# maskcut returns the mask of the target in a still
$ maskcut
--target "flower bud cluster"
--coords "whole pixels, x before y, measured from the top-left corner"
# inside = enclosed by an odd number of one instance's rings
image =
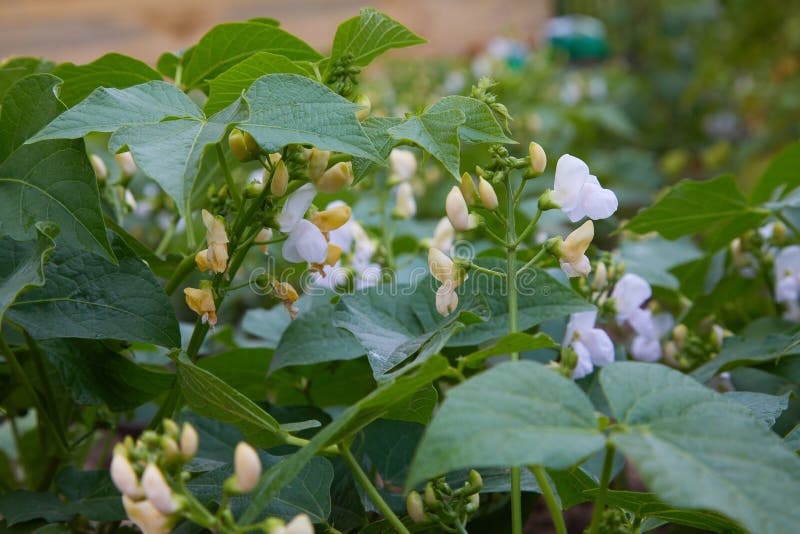
[[[413,522],[419,524],[439,525],[446,530],[451,526],[457,524],[463,525],[478,511],[480,504],[480,491],[483,487],[483,481],[479,472],[473,469],[469,473],[468,478],[460,488],[454,489],[442,478],[427,483],[421,496],[417,491],[409,492],[406,502],[407,511]]]

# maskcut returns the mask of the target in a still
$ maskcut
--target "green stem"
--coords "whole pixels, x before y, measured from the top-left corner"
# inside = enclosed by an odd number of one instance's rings
[[[242,198],[241,193],[235,183],[229,168],[227,164],[224,152],[220,143],[216,143],[216,148],[219,164],[223,172],[228,191],[237,209],[240,209],[242,205]]]
[[[547,253],[546,247],[542,247],[527,263],[517,270],[517,275],[518,275],[535,264],[539,259]]]
[[[399,534],[410,534],[409,530],[405,527],[400,519],[395,514],[381,496],[361,467],[353,455],[348,446],[339,443],[338,448],[340,453],[350,468],[355,478],[375,504],[387,520]]]
[[[484,230],[489,236],[491,238],[498,244],[505,248],[510,244],[506,240],[496,234],[486,226],[484,226]]]
[[[515,333],[519,330],[518,319],[517,272],[516,267],[517,257],[516,246],[512,244],[516,241],[515,220],[515,202],[510,178],[508,175],[505,180],[506,186],[507,208],[507,219],[508,219],[506,240],[510,244],[507,249],[507,282],[509,317],[509,333]],[[512,534],[522,534],[521,483],[521,474],[519,466],[511,466],[511,496]],[[519,361],[519,353],[515,352],[510,355],[512,361]]]
[[[171,295],[180,285],[183,281],[195,268],[195,256],[191,254],[184,257],[183,259],[176,268],[172,275],[165,284],[164,291],[167,295]]]
[[[779,211],[774,211],[774,215],[789,228],[792,230],[796,237],[800,237],[800,229],[787,217],[783,213]]]
[[[530,469],[534,475],[541,490],[554,524],[556,530],[556,534],[567,534],[565,523],[561,510],[558,504],[553,490],[547,478],[545,470],[542,466],[531,466]]]
[[[493,276],[503,278],[507,278],[505,273],[481,267],[473,263],[470,262],[464,265],[469,269],[473,270],[487,274]]]
[[[513,245],[518,245],[524,241],[532,232],[535,228],[542,214],[542,210],[540,208],[534,217],[531,221],[519,236],[514,242]]]
[[[589,530],[589,534],[598,534],[605,506],[605,501],[607,494],[612,472],[614,455],[615,450],[614,445],[609,442],[606,445],[606,450],[598,494],[595,500],[591,523]]]
[[[41,399],[31,383],[13,351],[6,341],[4,337],[0,335],[0,350],[11,368],[12,372],[16,374],[18,379],[31,398],[38,415],[56,439],[56,443],[59,451],[64,453],[68,452],[66,437],[59,432],[59,428],[52,419],[52,415],[46,409]]]
[[[155,256],[160,256],[164,254],[169,245],[170,244],[176,229],[177,221],[174,217],[169,226],[165,232],[162,238],[154,252]]]

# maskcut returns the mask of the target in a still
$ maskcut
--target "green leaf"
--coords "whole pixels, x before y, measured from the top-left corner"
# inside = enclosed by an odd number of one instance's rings
[[[214,113],[224,108],[239,98],[245,90],[249,88],[257,79],[266,74],[286,73],[309,76],[314,72],[308,65],[295,62],[284,56],[268,52],[258,52],[234,65],[216,77],[209,81],[209,97],[204,106],[204,111],[208,114]]]
[[[774,424],[777,419],[788,407],[790,392],[783,395],[772,395],[763,393],[746,391],[731,391],[724,394],[726,398],[731,399],[745,406],[752,412],[753,416],[765,423],[770,429]]]
[[[266,378],[272,357],[272,350],[260,348],[241,348],[203,358],[197,362],[197,366],[209,372],[225,382],[232,387],[249,398],[257,402],[266,400]]]
[[[58,473],[55,482],[58,489],[69,501],[64,507],[69,513],[82,516],[95,521],[120,521],[126,519],[127,515],[123,507],[121,496],[111,479],[108,471],[102,470],[83,471],[69,465]]]
[[[667,194],[653,205],[639,212],[623,229],[640,234],[656,231],[669,240],[686,235],[700,233],[705,237],[707,248],[713,250],[726,246],[731,240],[748,230],[757,227],[769,213],[764,210],[757,209],[749,205],[737,186],[734,177],[730,175],[724,175],[705,182],[684,181],[671,188]]]
[[[766,202],[773,198],[773,195],[777,192],[776,198],[780,198],[800,186],[800,174],[798,170],[800,166],[800,142],[795,142],[782,150],[770,163],[767,169],[755,184],[750,196],[751,202],[755,204]]]
[[[365,158],[353,157],[354,183],[357,183],[362,179],[383,166],[397,142],[389,133],[389,129],[402,123],[404,119],[397,117],[367,117],[361,124],[364,131],[369,138],[379,154],[382,163],[378,163]]]
[[[334,324],[335,305],[325,302],[314,305],[306,311],[300,313],[296,319],[290,323],[281,337],[271,364],[270,373],[287,366],[307,365],[324,362],[355,359],[365,354],[365,350],[354,335],[346,330],[338,327]],[[280,313],[286,314],[285,310],[280,309]]]
[[[457,469],[522,465],[540,465],[555,469],[566,469],[604,446],[604,435],[598,430],[594,409],[586,396],[575,383],[542,365],[527,361],[503,363],[476,376],[448,391],[447,397],[427,429],[411,467],[406,487],[414,487],[426,480]]]
[[[430,384],[445,373],[449,366],[447,360],[439,356],[433,356],[419,367],[417,371],[382,383],[376,390],[347,409],[337,418],[315,435],[311,442],[281,463],[266,471],[252,494],[251,504],[240,519],[244,523],[253,521],[263,508],[286,484],[290,482],[309,460],[329,445],[335,444],[351,436],[370,423],[382,417],[395,406],[403,403],[420,389]]]
[[[787,446],[791,450],[795,452],[800,452],[800,424],[791,431],[785,436],[784,441]]]
[[[351,18],[340,24],[334,38],[329,65],[333,65],[337,59],[348,57],[352,58],[352,64],[358,66],[366,66],[378,56],[391,49],[408,47],[427,42],[396,21],[384,14],[372,8],[362,8],[359,16]]]
[[[31,239],[36,222],[51,221],[61,229],[56,242],[80,247],[115,261],[105,230],[96,180],[81,142],[69,141],[54,141],[31,146],[23,144],[28,138],[58,115],[64,108],[53,93],[60,80],[50,75],[40,74],[22,79],[7,91],[0,107],[0,215],[0,233],[18,240]]]
[[[322,84],[296,74],[270,74],[262,77],[255,81],[244,96],[250,110],[250,117],[247,122],[239,125],[240,129],[252,134],[262,148],[268,152],[275,152],[289,143],[311,144],[320,149],[342,152],[380,162],[377,152],[354,114],[361,107],[338,95]]]
[[[51,236],[45,232],[56,230],[40,223],[37,227],[38,240],[34,241],[16,241],[8,237],[0,238],[0,250],[3,250],[3,254],[0,258],[0,323],[6,311],[20,293],[29,288],[40,287],[45,284],[44,266],[55,246]]]
[[[413,142],[425,150],[441,163],[447,171],[456,179],[460,179],[460,154],[459,127],[465,123],[466,115],[459,109],[450,109],[445,111],[435,112],[426,112],[420,115],[410,117],[404,122],[387,130],[391,136],[398,140]]]
[[[40,58],[30,57],[12,57],[4,62],[0,68],[0,99],[2,99],[7,91],[14,83],[27,76],[33,74],[50,72],[55,65],[51,62]]]
[[[519,330],[524,331],[545,321],[562,317],[578,312],[592,310],[593,306],[572,290],[552,277],[543,269],[531,268],[524,271],[518,278],[519,295],[518,300],[519,313],[518,318]],[[465,346],[476,345],[502,337],[509,332],[508,300],[504,279],[475,271],[458,290],[459,299],[469,298],[466,295],[487,295],[492,317],[486,322],[468,325],[465,329],[455,334],[448,342],[448,346]],[[475,260],[476,264],[484,268],[505,273],[505,261],[493,258]]]
[[[435,113],[455,109],[462,111],[465,116],[465,122],[457,129],[460,139],[469,143],[492,143],[517,144],[514,140],[507,137],[487,104],[474,98],[463,96],[447,96],[442,98],[429,108],[425,113]]]
[[[61,63],[53,69],[52,74],[63,80],[59,93],[59,99],[68,107],[72,107],[86,97],[98,87],[113,88],[124,88],[150,81],[163,79],[161,75],[146,64],[136,59],[116,53],[109,53],[88,64],[78,66],[72,63]]]
[[[787,355],[800,353],[800,334],[793,335],[769,332],[760,333],[754,333],[750,335],[729,337],[724,340],[723,347],[719,354],[713,359],[695,370],[691,375],[700,382],[707,382],[717,374],[740,367],[777,360]]]
[[[269,448],[283,443],[282,431],[278,422],[270,415],[247,397],[214,375],[192,363],[182,354],[177,363],[177,378],[182,392],[191,408],[198,414],[232,424],[241,430],[252,444],[263,448]]]
[[[175,377],[170,373],[149,370],[95,341],[62,339],[41,341],[42,349],[61,377],[63,383],[69,390],[73,400],[78,404],[89,405],[97,405],[106,404],[114,413],[135,408],[153,399],[168,390],[173,384]]]
[[[49,522],[67,521],[72,515],[65,510],[63,504],[55,494],[49,493],[34,492],[25,490],[18,490],[0,496],[0,513],[8,526],[37,519],[43,519]]]
[[[57,247],[44,269],[46,282],[43,287],[27,291],[8,309],[7,316],[27,330],[33,338],[72,337],[90,339],[108,338],[131,341],[140,341],[168,347],[180,346],[180,334],[172,306],[158,281],[146,265],[116,238],[112,243],[114,253],[119,260],[118,266],[111,264],[102,257],[69,247]]]
[[[656,236],[651,238],[636,240],[625,240],[620,245],[620,251],[614,261],[625,263],[625,272],[637,274],[653,285],[675,290],[679,289],[679,279],[669,271],[675,266],[695,260],[701,257],[702,253],[689,237],[671,241]]]
[[[183,68],[183,84],[189,89],[201,86],[207,81],[215,77],[235,64],[241,62],[256,52],[269,52],[296,61],[316,61],[321,59],[321,55],[300,39],[277,27],[257,22],[236,22],[217,25],[201,38]]]
[[[464,366],[470,368],[477,368],[481,366],[485,360],[491,357],[532,350],[557,347],[558,345],[547,335],[543,333],[538,333],[534,335],[518,332],[505,336],[489,346],[485,348],[462,357]]]
[[[786,448],[781,439],[755,418],[747,408],[701,385],[691,378],[664,366],[633,362],[618,362],[601,370],[599,379],[612,413],[621,426],[610,438],[635,466],[650,489],[664,502],[680,508],[709,510],[721,513],[752,531],[767,534],[793,531],[800,518],[800,511],[793,504],[795,495],[800,494],[800,459]]]
[[[695,528],[728,534],[745,532],[739,526],[717,513],[699,510],[689,510],[676,508],[660,501],[656,495],[649,493],[626,491],[612,491],[607,492],[606,498],[607,504],[625,509],[637,517],[650,517],[664,520],[674,524],[683,525]],[[599,490],[593,488],[585,493],[594,498]]]

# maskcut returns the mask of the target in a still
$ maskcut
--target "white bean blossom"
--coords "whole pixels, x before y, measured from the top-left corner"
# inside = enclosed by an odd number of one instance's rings
[[[578,158],[571,155],[566,154],[560,157],[556,165],[554,188],[550,195],[551,201],[567,214],[571,222],[576,222],[585,217],[595,220],[604,219],[609,217],[616,212],[618,205],[617,197],[612,190],[603,188],[600,184],[596,176],[590,174],[587,164]]]
[[[582,378],[592,373],[595,366],[600,367],[610,364],[614,361],[614,346],[608,334],[603,330],[595,327],[597,311],[588,311],[572,314],[568,323],[563,344],[572,348],[578,356],[578,363],[573,372],[573,378]]]

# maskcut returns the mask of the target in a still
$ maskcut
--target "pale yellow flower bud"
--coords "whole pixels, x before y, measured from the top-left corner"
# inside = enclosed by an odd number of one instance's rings
[[[285,534],[314,534],[314,527],[308,515],[304,514],[299,514],[292,519],[285,527]]]
[[[316,147],[306,151],[308,166],[308,173],[311,180],[314,181],[321,177],[326,170],[331,153],[330,151],[318,150]]]
[[[201,272],[205,272],[212,268],[211,263],[208,258],[209,254],[209,249],[204,249],[195,254],[195,261],[198,268]]]
[[[487,180],[480,176],[478,186],[481,202],[486,209],[493,210],[498,207],[498,199],[495,191],[491,184]]]
[[[426,521],[426,518],[422,499],[418,492],[412,490],[407,497],[406,505],[408,514],[415,523],[422,523]]]
[[[110,467],[110,476],[116,487],[122,494],[127,495],[135,499],[141,498],[144,494],[135,471],[127,458],[121,453],[114,453]]]
[[[198,448],[199,442],[198,434],[194,427],[189,423],[187,422],[183,424],[180,436],[180,448],[183,455],[188,458],[192,458],[196,453]]]
[[[220,217],[215,217],[205,209],[201,211],[204,224],[207,230],[206,239],[209,246],[207,250],[207,257],[212,269],[218,273],[223,273],[227,269],[228,255],[227,245],[228,239],[225,228],[224,220]]]
[[[531,142],[529,145],[529,150],[531,169],[536,175],[541,174],[545,170],[547,162],[546,154],[542,147],[537,142]]]
[[[454,263],[453,260],[440,250],[435,248],[430,248],[428,256],[428,265],[431,273],[438,281],[443,283],[454,280],[456,277],[457,268]]]
[[[177,442],[175,439],[169,436],[162,436],[162,452],[164,460],[168,464],[181,458],[181,452]]]
[[[435,303],[437,311],[439,314],[446,317],[452,313],[458,306],[458,297],[455,291],[455,289],[450,282],[446,282],[436,291],[436,299]]]
[[[216,310],[213,293],[210,288],[204,288],[200,289],[194,288],[184,288],[185,299],[188,307],[201,316],[203,323],[208,323],[212,330],[217,322]]]
[[[92,154],[89,159],[94,172],[96,176],[97,180],[101,181],[105,180],[108,176],[108,172],[105,163],[102,158],[95,154]]]
[[[337,206],[316,213],[311,221],[314,225],[318,227],[321,232],[326,233],[339,228],[345,224],[350,218],[352,214],[351,208],[346,205],[337,205]]]
[[[364,107],[355,113],[358,120],[362,121],[368,117],[370,113],[371,109],[371,101],[366,95],[360,94],[355,98],[354,103]]]
[[[244,442],[239,442],[236,447],[234,454],[234,463],[236,482],[236,489],[241,493],[247,493],[254,489],[261,475],[262,467],[258,454],[253,447]]]
[[[273,280],[272,285],[276,298],[282,301],[284,306],[287,310],[292,320],[296,318],[299,313],[299,311],[294,305],[298,298],[298,293],[289,283]]]
[[[170,521],[165,515],[161,514],[149,500],[135,500],[124,494],[122,498],[124,508],[126,513],[132,522],[142,530],[143,534],[166,534],[170,532],[169,525]]]
[[[430,248],[436,248],[443,251],[448,251],[451,249],[455,235],[455,230],[447,217],[443,217],[437,224],[434,230],[433,236],[430,242]]]
[[[145,469],[142,478],[142,487],[147,498],[160,513],[167,516],[175,512],[178,508],[177,502],[172,495],[172,491],[162,473],[160,469],[154,464],[150,463]]]
[[[591,270],[591,266],[588,258],[585,253],[592,241],[594,234],[593,221],[587,220],[584,224],[568,235],[566,239],[556,245],[553,250],[554,254],[560,261],[562,270],[570,277],[577,276],[587,276]]]
[[[273,238],[273,230],[270,228],[263,228],[256,237],[255,240],[256,243],[263,243],[269,241]],[[257,246],[262,253],[267,254],[269,246],[268,244],[261,244]]]
[[[228,142],[232,153],[238,160],[243,162],[250,161],[257,158],[260,152],[260,147],[251,134],[234,128],[229,135]]]
[[[464,231],[470,229],[469,213],[468,208],[463,195],[458,187],[453,186],[446,199],[446,213],[451,223],[455,229]]]
[[[407,219],[416,215],[417,207],[413,192],[413,186],[408,182],[402,182],[397,186],[396,199],[396,203],[394,211],[394,215],[402,219]]]
[[[469,173],[465,172],[462,175],[460,186],[460,190],[466,203],[470,205],[475,204],[477,194],[473,179]]]
[[[600,262],[597,266],[594,279],[592,283],[592,288],[598,291],[602,289],[607,285],[608,279],[608,274],[607,269],[605,263]]]
[[[115,155],[115,159],[120,167],[121,171],[124,176],[131,176],[135,174],[137,167],[133,159],[132,155],[130,151],[126,151]]]
[[[312,180],[317,190],[326,193],[336,193],[346,185],[352,184],[354,178],[351,162],[339,162],[323,173],[317,178]]]
[[[270,186],[270,192],[277,197],[281,197],[286,194],[289,180],[289,173],[285,163],[281,160],[276,164],[275,169]]]

